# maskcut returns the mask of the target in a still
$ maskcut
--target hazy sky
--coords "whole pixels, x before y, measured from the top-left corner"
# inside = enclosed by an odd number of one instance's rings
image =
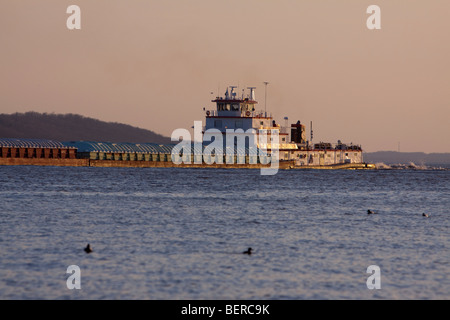
[[[120,122],[148,129],[169,136],[175,128],[190,128],[196,119],[204,121],[203,108],[212,109],[211,99],[224,92],[227,85],[255,86],[260,108],[264,108],[264,81],[268,81],[267,108],[280,123],[286,115],[293,124],[299,119],[308,126],[313,121],[315,141],[342,141],[362,144],[364,151],[397,150],[399,142],[402,151],[450,152],[450,1],[442,0],[206,0],[0,0],[0,114],[31,111],[80,114],[102,120]],[[73,4],[81,7],[81,30],[69,30],[66,25],[68,6]],[[381,30],[369,30],[366,25],[368,6],[373,4],[381,7]]]

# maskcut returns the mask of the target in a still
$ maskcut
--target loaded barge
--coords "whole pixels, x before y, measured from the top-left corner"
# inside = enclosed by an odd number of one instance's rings
[[[24,139],[0,138],[0,165],[82,166],[101,167],[178,167],[211,168],[262,168],[270,165],[252,152],[249,147],[234,149],[233,161],[229,161],[229,155],[223,155],[223,159],[212,163],[204,151],[208,144],[203,142],[200,146],[193,144],[192,152],[183,154],[184,163],[176,164],[173,160],[172,152],[177,144],[131,143],[98,142],[90,141],[69,141],[63,142],[41,139]],[[256,109],[255,87],[249,87],[248,95],[237,97],[236,86],[230,86],[226,91],[224,97],[217,96],[213,101],[216,109],[210,110],[204,108],[206,119],[202,132],[205,136],[212,131],[225,135],[231,130],[235,132],[246,132],[250,130],[271,132],[266,142],[262,143],[259,139],[255,139],[257,149],[266,151],[277,150],[279,169],[374,169],[375,165],[363,163],[363,152],[360,145],[347,144],[340,141],[334,144],[326,142],[312,143],[313,134],[311,129],[310,141],[306,139],[305,125],[298,121],[288,126],[288,118],[284,117],[285,123],[284,127],[276,122],[270,113]],[[272,141],[276,133],[277,139]]]

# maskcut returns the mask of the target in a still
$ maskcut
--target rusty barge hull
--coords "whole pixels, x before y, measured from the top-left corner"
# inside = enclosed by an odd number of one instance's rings
[[[132,161],[126,160],[122,161],[108,160],[74,159],[18,158],[0,158],[0,166],[57,166],[86,167],[101,167],[110,168],[114,167],[143,168],[205,168],[248,169],[257,169],[270,167],[270,165],[256,164],[229,164],[225,163],[221,164],[208,164],[204,163],[200,164],[181,164],[177,165],[170,161]],[[336,170],[348,170],[371,169],[375,169],[375,165],[362,163],[354,164],[322,165],[324,166],[296,166],[294,161],[279,161],[279,169],[283,170],[290,169],[297,169]]]
[[[0,165],[4,165],[8,166],[15,165],[23,165],[27,166],[31,165],[38,166],[67,166],[80,167],[89,166],[89,159],[62,159],[40,158],[0,158]]]
[[[266,165],[262,164],[225,164],[205,164],[207,163],[197,164],[192,163],[188,164],[183,163],[177,165],[170,161],[133,161],[125,160],[121,161],[109,160],[74,159],[48,159],[26,158],[0,158],[0,166],[61,166],[84,167],[101,167],[110,168],[114,167],[137,168],[211,168],[242,169],[257,169],[270,167],[270,164]],[[279,163],[279,169],[291,169],[294,165],[294,161],[283,161]]]

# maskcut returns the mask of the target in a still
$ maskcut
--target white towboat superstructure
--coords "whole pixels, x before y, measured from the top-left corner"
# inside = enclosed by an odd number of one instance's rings
[[[272,114],[257,109],[257,102],[255,93],[256,87],[247,87],[249,93],[244,98],[244,93],[238,98],[235,85],[227,88],[224,97],[216,97],[212,102],[216,103],[216,108],[212,110],[206,110],[206,119],[204,132],[210,129],[216,129],[225,135],[228,129],[236,130],[241,129],[245,132],[250,129],[261,130],[268,132],[269,136],[265,145],[258,144],[258,148],[269,150],[278,147],[280,160],[294,160],[296,166],[322,166],[338,164],[357,163],[363,163],[363,159],[361,145],[345,144],[339,140],[334,144],[324,142],[312,143],[312,127],[311,130],[311,139],[307,141],[306,137],[305,126],[299,121],[288,126],[288,117],[284,118],[286,124],[282,126],[273,119]],[[271,145],[272,139],[269,134],[276,131],[278,135],[278,140],[276,145]]]

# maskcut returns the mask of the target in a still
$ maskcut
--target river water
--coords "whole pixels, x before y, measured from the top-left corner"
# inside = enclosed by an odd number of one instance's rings
[[[284,170],[273,176],[261,176],[259,170],[239,169],[117,168],[6,166],[0,168],[0,299],[234,299],[292,300],[301,299],[448,299],[450,295],[449,231],[450,185],[450,170],[372,170],[368,171]],[[380,289],[368,289],[367,280],[371,275],[366,269],[374,264],[379,267]],[[80,289],[68,289],[67,280],[71,274],[66,271],[70,265],[78,265]],[[88,242],[94,251],[87,255],[83,250]],[[253,255],[241,254],[249,247],[253,249]],[[368,216],[368,208],[378,213]]]

